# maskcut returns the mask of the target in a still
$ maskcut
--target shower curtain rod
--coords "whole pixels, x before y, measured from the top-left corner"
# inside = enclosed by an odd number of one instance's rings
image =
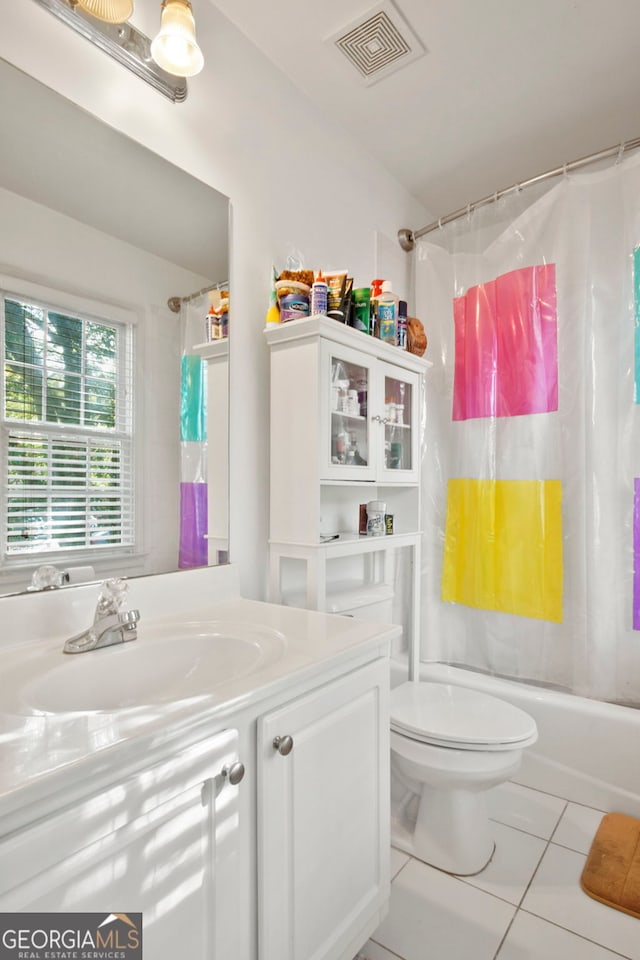
[[[405,228],[398,230],[398,241],[403,250],[410,252],[414,247],[416,240],[435,230],[468,214],[480,207],[496,201],[511,192],[528,187],[545,180],[561,175],[615,155],[619,158],[626,152],[640,147],[640,137],[639,137],[605,149],[557,167],[542,174],[498,191],[443,217],[416,231]]]
[[[213,290],[220,290],[229,286],[228,281],[221,281],[204,288],[189,295],[182,297],[175,296],[170,298],[167,302],[170,310],[175,313],[179,313],[182,305],[200,297]]]

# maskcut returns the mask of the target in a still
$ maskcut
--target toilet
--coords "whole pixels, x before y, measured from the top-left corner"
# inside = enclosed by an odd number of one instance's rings
[[[537,741],[536,723],[527,713],[502,700],[469,688],[441,683],[409,681],[393,688],[391,699],[392,844],[428,864],[455,875],[473,875],[483,870],[492,858],[495,845],[485,802],[487,790],[509,779],[519,767],[523,749]]]

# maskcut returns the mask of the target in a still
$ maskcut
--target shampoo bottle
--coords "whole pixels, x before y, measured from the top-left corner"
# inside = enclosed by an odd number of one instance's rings
[[[397,337],[397,324],[399,297],[391,291],[391,281],[385,280],[382,285],[382,292],[377,301],[377,310],[379,329],[379,335],[381,340],[395,345]]]

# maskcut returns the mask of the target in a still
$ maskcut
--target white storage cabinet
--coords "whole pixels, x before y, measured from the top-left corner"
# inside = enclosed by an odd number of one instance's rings
[[[393,551],[407,546],[411,551],[412,571],[411,632],[415,641],[419,632],[420,496],[419,480],[421,411],[424,400],[424,378],[430,362],[326,317],[311,317],[266,328],[265,335],[270,348],[270,599],[282,602],[284,560],[301,560],[306,564],[306,607],[327,610],[328,565],[332,559],[376,554],[377,563],[370,563],[371,577],[389,583]],[[394,519],[394,535],[371,537],[359,535],[359,504],[383,499]]]

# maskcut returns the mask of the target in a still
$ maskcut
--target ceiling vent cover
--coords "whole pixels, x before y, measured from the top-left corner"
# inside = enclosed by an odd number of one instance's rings
[[[389,0],[385,0],[367,13],[328,38],[325,42],[334,44],[351,62],[367,85],[374,83],[425,54],[425,48],[403,19],[396,8]]]

